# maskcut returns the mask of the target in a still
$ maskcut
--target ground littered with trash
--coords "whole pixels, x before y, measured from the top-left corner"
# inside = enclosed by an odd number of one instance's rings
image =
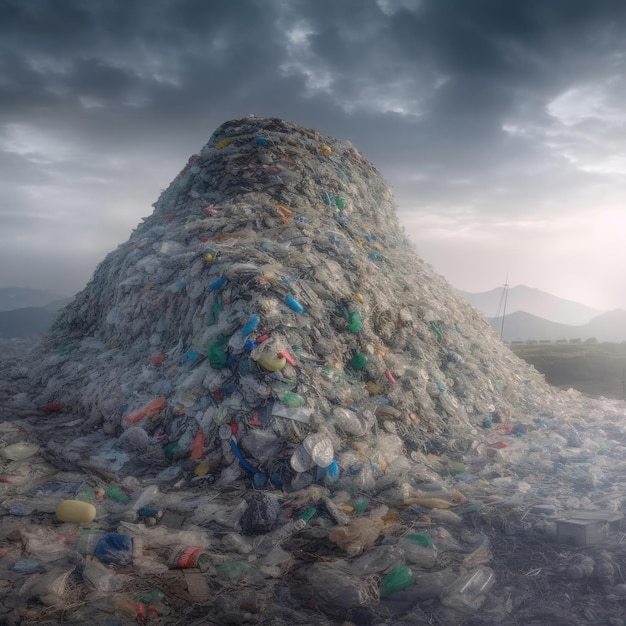
[[[447,626],[499,624],[626,624],[622,607],[626,594],[623,504],[626,497],[624,404],[551,388],[534,369],[513,355],[479,314],[419,257],[399,224],[392,195],[379,173],[351,144],[281,120],[250,117],[225,123],[187,164],[128,239],[104,259],[83,291],[62,311],[49,334],[33,348],[3,353],[0,393],[0,623],[124,625],[129,624],[437,624]]]

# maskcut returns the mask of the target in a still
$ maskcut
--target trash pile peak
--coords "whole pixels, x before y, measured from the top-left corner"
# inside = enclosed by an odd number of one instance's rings
[[[553,414],[558,392],[504,346],[481,315],[416,255],[398,220],[392,195],[379,172],[350,144],[278,119],[244,118],[222,124],[198,154],[194,154],[128,239],[104,259],[83,291],[63,311],[39,348],[39,357],[29,373],[40,406],[54,406],[83,417],[80,426],[100,435],[88,463],[105,471],[168,482],[187,475],[223,484],[243,480],[256,489],[297,490],[313,484],[363,494],[403,485],[404,493],[432,453],[459,460],[477,444],[474,435],[487,419],[531,423],[541,410]],[[64,441],[51,439],[47,447],[68,462],[84,460],[85,440]]]

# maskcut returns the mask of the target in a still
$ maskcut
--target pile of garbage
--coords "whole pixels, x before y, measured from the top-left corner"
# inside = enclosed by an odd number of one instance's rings
[[[604,484],[621,450],[619,421],[625,415],[621,403],[599,403],[549,387],[542,376],[504,347],[484,318],[418,257],[399,224],[391,193],[378,172],[352,145],[281,120],[250,117],[224,123],[178,175],[130,237],[100,264],[86,288],[62,311],[48,335],[24,358],[5,361],[0,392],[0,503],[0,591],[6,623],[184,624],[271,623],[431,624],[502,623],[533,622],[499,585],[497,546],[515,528],[533,543],[558,538],[557,518],[562,512],[595,507],[577,491],[581,481],[588,489],[606,488],[602,500],[618,512],[617,484]],[[601,519],[614,534],[620,516]],[[591,433],[590,417],[606,427]],[[551,492],[546,476],[561,476]]]
[[[29,373],[37,405],[59,404],[82,414],[85,420],[115,440],[114,470],[123,472],[129,462],[136,476],[137,459],[158,449],[172,478],[190,462],[205,468],[223,483],[249,476],[256,487],[299,488],[315,483],[369,492],[380,477],[402,475],[423,463],[425,453],[467,452],[476,429],[492,414],[539,410],[555,395],[533,368],[512,356],[482,317],[417,257],[399,225],[391,194],[380,175],[353,147],[284,121],[253,118],[224,123],[198,155],[194,155],[130,238],[101,263],[89,284],[59,316]],[[66,458],[75,452],[61,442]]]

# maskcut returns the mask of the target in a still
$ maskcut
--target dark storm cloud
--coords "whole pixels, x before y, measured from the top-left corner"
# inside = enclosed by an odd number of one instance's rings
[[[616,0],[523,0],[183,0],[0,0],[0,223],[11,224],[12,233],[33,228],[33,207],[47,197],[48,222],[61,222],[79,205],[83,212],[65,223],[97,224],[104,206],[109,215],[129,198],[146,203],[132,216],[121,215],[119,239],[173,177],[192,151],[198,150],[217,126],[227,119],[251,114],[282,117],[353,142],[388,178],[404,211],[466,212],[524,214],[542,209],[556,185],[574,200],[602,187],[606,171],[621,169],[619,131],[626,127],[619,111],[626,89],[618,80],[626,54],[626,4]]]

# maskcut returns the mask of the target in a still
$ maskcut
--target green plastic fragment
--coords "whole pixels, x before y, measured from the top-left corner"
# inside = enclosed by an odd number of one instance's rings
[[[310,521],[314,516],[317,512],[315,507],[311,507],[305,511],[301,516],[300,519],[304,520],[306,522]]]
[[[405,565],[400,565],[391,570],[383,580],[380,591],[380,596],[384,598],[411,585],[415,582],[415,575],[409,567]]]
[[[142,602],[148,605],[154,604],[159,601],[162,601],[165,597],[165,593],[158,589],[153,591],[140,593],[134,596],[134,600],[137,601]]]
[[[350,376],[346,374],[342,371],[336,368],[329,366],[322,369],[321,374],[322,378],[328,381],[336,383],[342,380],[350,382],[359,382],[357,378]]]
[[[77,344],[67,344],[69,345],[62,346],[58,348],[58,353],[61,354],[67,354],[73,351],[77,346]]]
[[[351,361],[351,366],[356,370],[363,370],[368,362],[368,356],[362,353],[355,353]]]
[[[363,498],[359,498],[355,501],[355,505],[354,505],[356,512],[361,513],[365,512],[367,509],[369,505],[369,499],[362,497]]]
[[[94,502],[96,499],[96,495],[94,489],[88,485],[84,485],[75,499],[80,501],[89,502]]]
[[[345,201],[342,197],[338,196],[334,198],[334,203],[336,207],[340,210],[346,209],[345,208]]]
[[[105,492],[107,497],[122,503],[126,503],[130,500],[130,496],[128,496],[119,486],[115,486],[110,488]]]
[[[358,334],[362,329],[362,324],[361,315],[359,310],[355,310],[350,316],[349,325],[349,329],[351,333]]]
[[[440,326],[440,322],[432,321],[431,322],[431,326],[433,330],[437,336],[438,339],[441,340],[443,339],[443,333]]]
[[[425,547],[432,547],[433,543],[432,539],[429,535],[417,534],[410,534],[405,536],[405,538],[415,542]]]
[[[458,462],[450,461],[447,466],[448,474],[452,476],[457,476],[455,475],[463,474],[467,472],[466,466],[462,463]]]
[[[167,445],[162,449],[166,457],[171,460],[175,460],[181,458],[188,451],[180,447],[179,442],[174,442]]]
[[[220,579],[227,580],[231,582],[237,582],[242,580],[251,575],[255,575],[256,571],[252,566],[242,561],[228,561],[221,564],[216,567],[216,571],[217,575]]]
[[[223,337],[214,342],[209,348],[208,355],[210,366],[214,369],[222,369],[225,367],[227,359],[226,348],[229,341],[229,337]]]
[[[288,392],[283,395],[281,399],[287,406],[291,408],[302,407],[306,405],[306,401],[303,397],[298,394],[292,392]]]

